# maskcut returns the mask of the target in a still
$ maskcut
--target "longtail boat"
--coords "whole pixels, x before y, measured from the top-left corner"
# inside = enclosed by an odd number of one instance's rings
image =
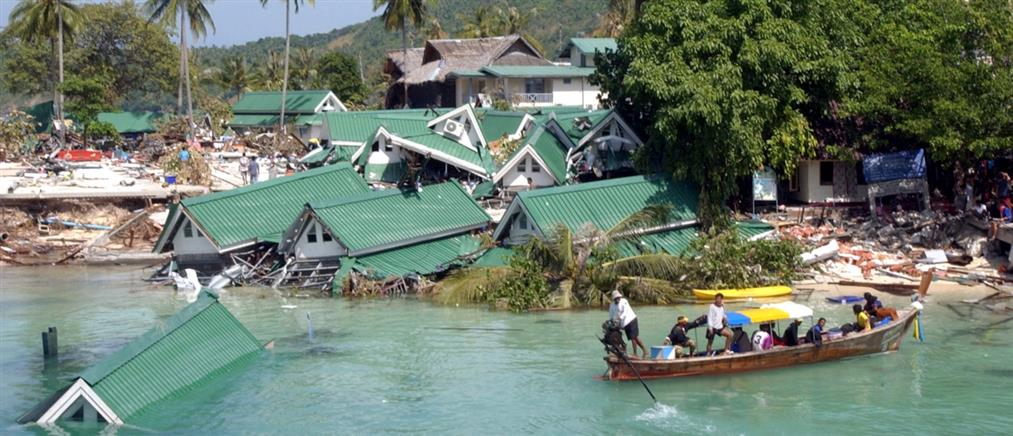
[[[840,338],[829,339],[825,335],[821,345],[807,343],[789,347],[779,346],[766,350],[753,351],[708,357],[700,355],[669,360],[639,359],[631,357],[628,361],[611,352],[604,358],[609,368],[605,378],[611,380],[637,380],[637,374],[645,379],[705,375],[719,375],[837,360],[864,355],[897,351],[905,335],[917,321],[921,307],[920,303],[912,303],[912,307],[898,312],[898,319],[864,332],[853,332]],[[753,323],[771,322],[770,316],[761,318],[753,319]],[[729,313],[729,324],[734,326],[733,315]],[[765,310],[772,313],[772,309],[753,309],[759,313]],[[721,337],[715,339],[715,347],[722,341]]]

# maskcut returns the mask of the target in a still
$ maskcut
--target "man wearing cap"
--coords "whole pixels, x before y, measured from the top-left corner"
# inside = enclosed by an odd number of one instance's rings
[[[800,343],[798,342],[799,338],[798,329],[804,320],[800,318],[796,319],[787,327],[782,336],[785,346],[796,346]]]
[[[637,317],[633,311],[627,299],[623,297],[620,291],[614,290],[611,295],[613,301],[609,309],[610,319],[618,323],[624,330],[633,347],[633,354],[635,357],[638,345],[642,352],[641,356],[646,359],[647,353],[646,347],[639,338],[639,331]]]
[[[707,332],[706,336],[708,340],[706,349],[708,357],[711,354],[714,338],[719,335],[725,337],[725,345],[724,354],[731,354],[732,334],[731,330],[727,328],[727,319],[723,305],[723,293],[716,293],[714,303],[710,305],[707,317]]]
[[[663,341],[663,345],[674,345],[676,358],[681,357],[685,348],[688,348],[688,356],[692,357],[695,352],[696,343],[687,336],[687,330],[689,323],[687,316],[679,316],[675,325],[671,330],[670,334]]]

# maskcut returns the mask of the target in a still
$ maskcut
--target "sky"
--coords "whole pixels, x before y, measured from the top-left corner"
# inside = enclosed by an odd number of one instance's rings
[[[198,41],[196,45],[234,45],[256,40],[263,37],[284,35],[284,0],[269,0],[267,7],[261,7],[259,0],[206,0],[217,29],[216,33],[208,35],[205,40]],[[372,7],[373,0],[316,0],[315,7],[303,6],[298,14],[292,14],[291,29],[293,34],[300,35],[325,32],[363,21],[378,14],[373,12]],[[18,0],[0,0],[0,27],[7,27],[9,14]],[[78,3],[98,3],[102,0],[77,0]],[[142,4],[145,0],[135,0],[136,3]]]

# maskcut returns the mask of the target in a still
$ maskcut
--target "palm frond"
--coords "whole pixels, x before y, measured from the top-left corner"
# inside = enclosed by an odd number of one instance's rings
[[[600,268],[619,276],[634,276],[666,280],[681,281],[686,270],[686,259],[666,254],[647,254],[623,258],[611,262],[603,263]]]

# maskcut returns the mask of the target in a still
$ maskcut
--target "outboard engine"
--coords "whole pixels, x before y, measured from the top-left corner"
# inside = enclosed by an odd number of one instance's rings
[[[623,331],[619,323],[618,323],[613,320],[607,320],[602,325],[604,337],[599,340],[605,345],[605,351],[608,353],[613,353],[617,350],[622,353],[626,353],[626,346],[622,336]]]

